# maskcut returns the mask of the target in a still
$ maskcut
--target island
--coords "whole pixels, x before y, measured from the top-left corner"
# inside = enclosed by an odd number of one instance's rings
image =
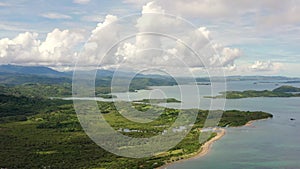
[[[167,98],[165,99],[148,99],[136,100],[132,102],[141,103],[149,103],[153,104],[166,103],[180,103],[182,102],[174,98]]]
[[[300,88],[289,86],[284,85],[284,86],[279,87],[271,91],[269,90],[258,91],[254,90],[238,91],[233,91],[221,92],[220,95],[211,97],[212,96],[205,96],[205,98],[212,98],[216,99],[220,98],[233,99],[250,98],[257,97],[300,97]]]
[[[110,99],[117,98],[117,96],[116,95],[108,94],[97,94],[96,97],[99,97],[105,99]]]

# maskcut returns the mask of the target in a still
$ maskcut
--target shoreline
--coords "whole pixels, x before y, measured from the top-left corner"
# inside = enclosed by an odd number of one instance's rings
[[[217,135],[208,141],[203,144],[200,148],[200,149],[195,152],[191,154],[186,155],[178,158],[183,158],[173,162],[168,162],[164,165],[160,167],[156,168],[157,169],[167,169],[167,167],[177,163],[180,163],[188,160],[200,158],[206,155],[210,152],[211,146],[212,148],[213,143],[221,139],[226,134],[226,130],[223,128],[217,128],[217,131],[220,131],[215,133],[217,133]]]
[[[178,158],[183,158],[173,162],[168,162],[162,166],[155,169],[166,169],[170,166],[174,164],[179,163],[186,161],[195,159],[200,158],[208,154],[209,153],[214,142],[215,142],[221,139],[226,133],[226,129],[224,128],[216,128],[221,132],[217,132],[217,135],[205,143],[200,147],[200,149],[195,152],[191,154],[186,155]],[[266,120],[270,119],[271,118],[268,118],[264,119],[252,120],[248,122],[245,125],[241,126],[237,126],[240,127],[254,127],[253,124],[254,122]]]
[[[254,124],[252,123],[259,121],[263,121],[271,119],[272,118],[266,118],[264,119],[252,120],[246,123],[245,125],[239,127],[256,127],[252,125]]]

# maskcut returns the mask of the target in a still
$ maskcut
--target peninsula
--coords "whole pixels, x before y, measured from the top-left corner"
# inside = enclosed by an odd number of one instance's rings
[[[256,90],[237,91],[231,91],[221,92],[220,95],[211,97],[212,96],[206,96],[206,98],[212,98],[216,99],[220,98],[233,99],[250,98],[257,97],[300,97],[300,88],[295,87],[291,86],[281,86],[271,91],[269,90],[256,91]]]

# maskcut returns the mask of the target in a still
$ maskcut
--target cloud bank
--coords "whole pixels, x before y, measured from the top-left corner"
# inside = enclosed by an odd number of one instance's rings
[[[183,65],[192,69],[197,69],[207,67],[224,67],[230,71],[236,71],[240,70],[239,65],[234,64],[236,60],[243,56],[243,52],[239,48],[228,47],[218,43],[211,42],[211,32],[206,26],[194,27],[187,27],[186,23],[179,18],[161,17],[155,17],[150,13],[164,14],[173,9],[181,8],[179,12],[185,15],[209,15],[212,17],[222,15],[232,15],[237,11],[229,10],[228,6],[225,2],[216,0],[199,2],[193,1],[184,4],[182,0],[176,0],[172,3],[165,1],[156,1],[146,3],[142,8],[141,14],[135,18],[133,33],[136,35],[122,41],[120,41],[120,37],[125,29],[129,27],[124,23],[118,22],[118,16],[107,15],[103,22],[98,23],[96,27],[91,31],[89,38],[82,33],[70,30],[65,30],[55,29],[51,32],[47,34],[46,38],[42,40],[38,34],[28,32],[22,33],[11,39],[6,38],[0,39],[0,62],[4,64],[8,63],[12,64],[33,65],[58,66],[73,66],[78,58],[78,54],[82,48],[80,64],[87,66],[97,66],[99,63],[102,68],[115,68],[121,65],[125,68],[133,70],[142,68],[148,66],[160,68],[171,67],[177,69]],[[279,63],[258,61],[246,69],[249,71],[270,71],[279,70],[281,67]],[[249,0],[242,3],[238,2],[234,6],[239,9],[248,8],[251,12],[253,4]],[[68,19],[70,16],[53,13],[48,13],[43,16],[53,19]],[[84,0],[77,1],[73,3],[87,3],[90,1]],[[261,6],[272,2],[260,2]],[[176,35],[176,37],[168,37],[169,34]],[[277,5],[269,7],[276,9]],[[152,32],[152,35],[144,33]],[[110,47],[110,51],[104,50]],[[128,0],[129,4],[134,2]],[[144,3],[147,1],[143,1],[139,3]],[[83,45],[86,40],[89,41]],[[193,7],[198,8],[194,10]]]
[[[19,35],[12,39],[5,38],[0,40],[0,60],[2,64],[4,63],[28,65],[43,65],[47,66],[56,65],[62,65],[66,64],[68,65],[72,64],[72,61],[76,55],[76,52],[74,52],[74,48],[85,38],[79,33],[73,32],[68,30],[64,30],[54,29],[52,32],[48,33],[46,39],[43,41],[39,40],[38,33],[31,33],[27,32],[19,34]]]
[[[118,22],[117,16],[107,15],[103,23],[99,23],[93,31],[89,41],[82,52],[83,58],[89,58],[89,60],[81,60],[80,63],[86,64],[86,66],[98,63],[103,67],[108,67],[113,68],[122,66],[125,69],[132,69],[136,71],[146,67],[161,69],[178,69],[178,67],[186,67],[190,68],[205,67],[225,67],[234,65],[234,61],[243,55],[239,49],[226,47],[220,44],[215,44],[210,41],[210,31],[205,27],[196,27],[179,18],[171,16],[165,15],[165,10],[160,6],[151,1],[142,7],[141,15],[127,20],[129,21],[134,20],[132,28],[128,28],[127,21],[122,21]],[[120,34],[126,37],[126,35],[130,36],[127,30],[128,29],[136,35],[121,42]],[[118,46],[114,46],[116,42]],[[106,53],[108,49],[110,53]]]

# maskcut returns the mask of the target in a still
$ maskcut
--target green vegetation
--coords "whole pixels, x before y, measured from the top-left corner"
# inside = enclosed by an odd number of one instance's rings
[[[5,94],[17,96],[23,96],[44,98],[55,97],[68,97],[72,96],[72,85],[71,78],[64,77],[58,78],[50,77],[46,76],[11,74],[0,74],[0,94]],[[118,79],[118,86],[113,86],[114,92],[133,92],[137,90],[144,89],[148,89],[148,86],[168,86],[177,85],[176,81],[171,78],[167,78],[137,77],[133,78],[128,88],[126,81],[128,81],[127,77],[123,77]],[[107,99],[116,97],[112,95],[107,95],[111,93],[111,85],[112,77],[97,77],[95,81],[95,95]]]
[[[60,100],[55,99],[51,100],[39,99],[35,98],[31,98],[23,96],[15,96],[0,94],[0,124],[1,122],[14,121],[24,121],[26,120],[28,116],[40,113],[49,113],[57,110],[61,108],[59,107],[64,105],[72,103],[72,101]]]
[[[300,92],[300,88],[295,87],[291,86],[283,85],[285,86],[282,86],[273,90],[273,92]]]
[[[122,134],[134,137],[149,137],[159,134],[173,124],[178,114],[182,113],[188,118],[190,113],[196,111],[198,115],[196,122],[191,131],[184,140],[167,152],[163,153],[151,158],[136,159],[120,157],[110,153],[97,146],[83,131],[79,123],[71,101],[55,99],[49,99],[37,97],[30,97],[2,94],[0,96],[0,117],[1,121],[0,126],[0,168],[103,168],[111,169],[120,168],[149,168],[147,169],[158,167],[171,159],[179,159],[184,155],[190,154],[196,152],[202,146],[199,143],[200,128],[202,128],[209,111],[192,109],[190,110],[179,110],[139,103],[130,103],[136,109],[145,112],[149,110],[154,113],[162,112],[160,116],[153,122],[144,124],[137,123],[130,121],[122,116],[115,108],[114,103],[108,102],[98,102],[100,111],[108,122],[115,130],[119,130]],[[246,124],[248,121],[272,117],[272,115],[262,112],[245,112],[233,110],[224,113],[219,125],[222,126],[238,126]],[[127,129],[133,132],[126,132],[119,129]],[[139,130],[144,132],[134,132],[134,130]],[[213,132],[210,139],[216,134]]]
[[[294,92],[300,92],[300,88],[298,88],[291,86],[281,86],[271,91],[267,90],[259,91],[252,90],[242,91],[233,91],[221,92],[220,95],[213,97],[209,97],[209,96],[206,98],[217,98],[236,99],[244,98],[261,97],[300,97],[300,93],[291,93]]]
[[[27,83],[31,83],[50,84],[60,84],[67,83],[71,84],[72,83],[72,79],[67,77],[53,77],[49,76],[33,75],[15,74],[8,73],[10,74],[0,72],[0,84],[11,85],[21,85]]]
[[[100,97],[104,99],[108,99],[117,98],[117,96],[109,94],[97,94],[96,97]]]
[[[154,104],[165,103],[178,103],[182,102],[174,98],[168,98],[164,99],[145,99],[133,101],[135,102],[150,103]]]
[[[20,96],[32,97],[39,98],[60,97],[67,97],[72,96],[72,88],[71,84],[67,83],[59,84],[49,84],[31,83],[25,83],[25,84],[13,86],[0,86],[1,91],[0,93],[9,95]]]
[[[219,126],[224,127],[229,126],[227,127],[232,127],[241,126],[246,124],[250,121],[261,119],[271,118],[273,117],[271,114],[259,111],[253,112],[248,111],[244,112],[242,112],[235,110],[228,110],[223,114],[222,118],[219,123]]]

